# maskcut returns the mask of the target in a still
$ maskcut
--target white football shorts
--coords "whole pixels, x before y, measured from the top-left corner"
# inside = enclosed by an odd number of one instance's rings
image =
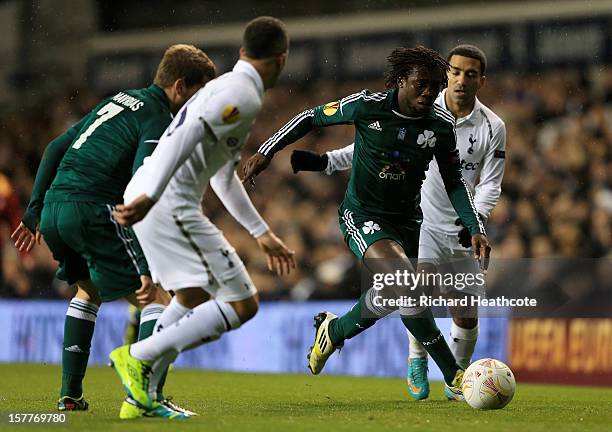
[[[257,291],[242,261],[219,229],[197,208],[181,209],[170,209],[160,200],[142,221],[133,226],[150,268],[152,279],[166,290],[176,291],[185,288],[201,287],[214,298],[224,301],[239,301],[254,296]]]
[[[466,248],[459,244],[458,237],[456,234],[448,234],[434,231],[427,227],[422,226],[420,232],[418,258],[418,263],[430,263],[437,267],[438,272],[452,274],[457,282],[455,285],[440,285],[440,292],[443,294],[453,290],[459,291],[481,297],[486,297],[486,284],[481,282],[484,280],[483,275],[478,276],[481,272],[479,266],[478,261],[473,258],[471,248]]]

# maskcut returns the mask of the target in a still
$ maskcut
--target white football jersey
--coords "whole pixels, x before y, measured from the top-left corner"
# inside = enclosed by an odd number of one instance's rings
[[[463,178],[474,195],[474,203],[479,214],[487,218],[494,207],[501,193],[501,187],[504,171],[506,136],[505,124],[493,111],[476,99],[473,111],[467,116],[456,120],[457,147],[459,151]],[[434,158],[430,163],[421,191],[421,205],[423,213],[423,226],[438,231],[450,234],[458,233],[462,228],[454,224],[458,217],[447,195],[439,170],[437,162]],[[445,101],[446,89],[438,97],[435,103],[448,110]]]
[[[505,124],[493,111],[476,99],[474,109],[468,116],[456,120],[457,145],[461,161],[462,175],[474,196],[474,203],[479,214],[488,217],[500,195],[504,170],[506,135]],[[434,158],[430,163],[421,191],[421,206],[423,213],[423,227],[448,234],[457,234],[462,228],[454,224],[458,217],[449,199],[443,183],[437,162]],[[328,165],[325,171],[330,175],[333,171],[351,168],[353,144],[344,148],[328,152]],[[438,95],[435,103],[448,111],[445,100],[446,89]]]
[[[255,68],[247,62],[239,60],[231,72],[226,73],[208,83],[193,96],[179,112],[161,138],[158,145],[150,157],[146,158],[126,188],[124,199],[127,204],[142,193],[172,208],[199,208],[204,193],[211,179],[224,165],[231,164],[231,169],[222,170],[229,182],[234,173],[233,166],[240,160],[240,152],[248,138],[249,132],[262,105],[264,89],[262,80]]]

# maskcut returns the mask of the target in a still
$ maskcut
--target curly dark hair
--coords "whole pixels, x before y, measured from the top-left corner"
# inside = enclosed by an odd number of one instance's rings
[[[449,64],[437,51],[421,46],[410,48],[405,47],[394,49],[387,58],[387,69],[385,73],[385,84],[388,89],[397,88],[400,80],[412,72],[414,68],[421,67],[429,68],[432,72],[438,72],[444,75],[450,70]]]

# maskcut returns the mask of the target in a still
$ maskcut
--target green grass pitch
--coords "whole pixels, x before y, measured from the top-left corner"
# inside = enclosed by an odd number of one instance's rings
[[[603,431],[612,429],[612,389],[531,385],[519,383],[515,398],[508,407],[499,411],[477,411],[462,403],[454,403],[443,400],[441,383],[432,383],[432,392],[429,400],[417,402],[410,399],[404,380],[388,379],[298,375],[278,375],[208,372],[192,370],[175,370],[168,377],[167,393],[174,396],[176,402],[202,415],[192,419],[172,422],[172,430],[238,431],[366,431],[385,430],[453,432],[474,431]],[[32,426],[8,427],[6,413],[53,412],[60,379],[60,369],[56,366],[0,364],[0,396],[1,430],[53,430],[121,431],[170,430],[163,419],[118,420],[118,412],[123,392],[118,379],[110,368],[93,367],[89,369],[85,384],[86,399],[91,403],[89,412],[69,413],[68,426]]]

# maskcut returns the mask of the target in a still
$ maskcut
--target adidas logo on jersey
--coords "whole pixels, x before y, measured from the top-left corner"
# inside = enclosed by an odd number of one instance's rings
[[[367,126],[369,127],[368,128],[379,131],[382,131],[382,127],[380,125],[379,121],[376,121]]]

